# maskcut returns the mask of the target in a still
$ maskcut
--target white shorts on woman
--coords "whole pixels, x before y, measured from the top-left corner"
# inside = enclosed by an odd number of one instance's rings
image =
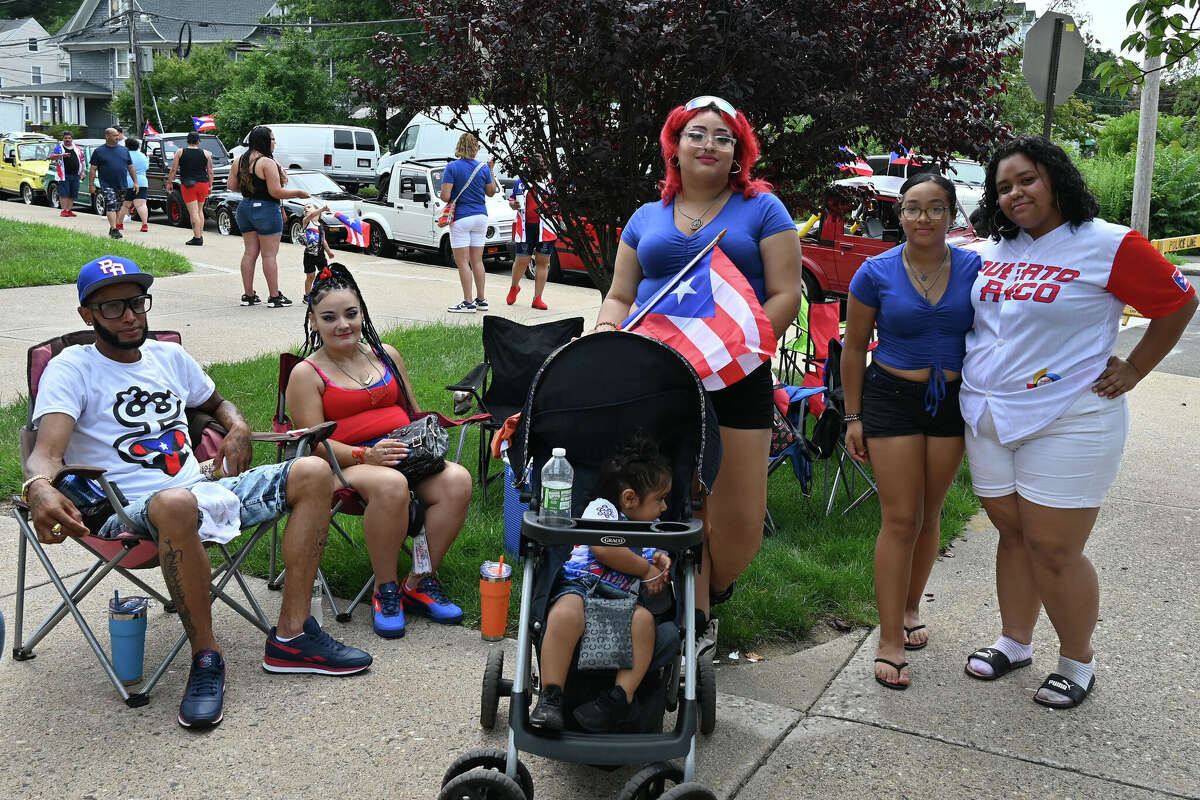
[[[1114,399],[1102,398],[1088,390],[1058,418],[1036,433],[1008,444],[1000,444],[990,410],[984,412],[973,435],[968,425],[965,435],[966,449],[975,493],[982,498],[1002,497],[1015,492],[1027,501],[1053,508],[1095,508],[1101,506],[1118,473],[1129,424],[1128,407],[1124,396]]]
[[[488,216],[484,214],[478,214],[454,220],[450,227],[450,243],[452,248],[481,247],[485,244]]]

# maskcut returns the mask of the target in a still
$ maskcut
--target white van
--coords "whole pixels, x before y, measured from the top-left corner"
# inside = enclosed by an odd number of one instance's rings
[[[379,159],[376,171],[376,185],[384,195],[395,163],[435,159],[454,160],[454,150],[463,131],[450,126],[454,123],[454,114],[450,107],[438,107],[432,116],[424,114],[416,114],[404,128],[393,144],[390,152]],[[486,108],[480,105],[468,106],[467,127],[478,131],[486,138],[490,123]],[[491,156],[483,146],[477,159],[485,162]]]
[[[274,154],[277,161],[288,169],[309,169],[323,173],[353,193],[359,186],[374,183],[379,159],[379,146],[374,131],[367,128],[338,125],[268,124],[276,140]],[[231,153],[233,159],[239,158],[246,148],[249,133]]]

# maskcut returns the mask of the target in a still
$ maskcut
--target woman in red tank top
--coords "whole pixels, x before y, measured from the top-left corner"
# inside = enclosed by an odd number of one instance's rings
[[[405,634],[404,610],[417,611],[440,623],[459,623],[463,611],[444,594],[435,571],[465,522],[472,487],[470,473],[459,464],[447,462],[445,469],[410,488],[406,477],[396,468],[407,454],[407,446],[386,436],[419,413],[402,359],[394,347],[380,342],[356,283],[344,266],[333,263],[319,273],[311,293],[305,324],[307,359],[293,368],[286,392],[287,405],[295,425],[306,427],[333,420],[339,424],[327,445],[349,481],[368,504],[363,519],[364,537],[374,572],[374,629],[381,637],[398,638]],[[425,529],[434,573],[426,576],[410,575],[399,581],[397,563],[407,531],[411,488],[425,508]]]

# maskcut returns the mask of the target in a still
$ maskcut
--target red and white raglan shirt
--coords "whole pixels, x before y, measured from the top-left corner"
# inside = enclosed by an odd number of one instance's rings
[[[525,184],[522,178],[518,177],[515,182],[509,195],[509,200],[516,200],[519,207],[513,224],[512,233],[514,242],[543,242],[554,241],[558,238],[547,221],[541,217],[539,204],[535,192]]]
[[[983,266],[973,285],[974,328],[967,333],[960,402],[964,420],[974,433],[986,410],[991,412],[1001,444],[1010,444],[1037,432],[1066,412],[1095,383],[1113,352],[1124,306],[1131,305],[1147,318],[1163,317],[1179,309],[1195,295],[1195,288],[1140,233],[1096,218],[1074,227],[1066,223],[1035,240],[1022,229],[1015,238],[986,243],[981,252]]]

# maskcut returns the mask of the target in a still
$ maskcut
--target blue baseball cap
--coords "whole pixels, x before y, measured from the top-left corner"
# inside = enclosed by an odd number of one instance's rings
[[[145,292],[153,282],[153,276],[142,272],[136,263],[128,259],[113,255],[106,255],[85,264],[80,270],[77,280],[79,304],[84,306],[87,296],[104,286],[116,283],[137,283]]]

